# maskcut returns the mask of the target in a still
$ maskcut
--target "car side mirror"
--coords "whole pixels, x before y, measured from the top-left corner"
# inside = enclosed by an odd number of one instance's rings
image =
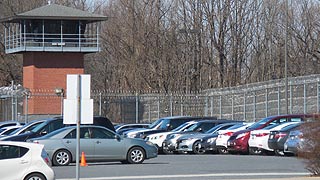
[[[46,135],[47,133],[47,131],[44,131],[40,132],[40,135]]]
[[[115,139],[120,142],[121,141],[121,137],[119,135],[115,135]]]

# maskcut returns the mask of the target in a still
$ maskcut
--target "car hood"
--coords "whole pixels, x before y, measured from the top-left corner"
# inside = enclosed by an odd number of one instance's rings
[[[204,137],[210,135],[208,134],[203,134],[200,133],[196,134],[187,134],[180,137],[179,139],[192,139],[190,138],[195,139],[200,139]]]

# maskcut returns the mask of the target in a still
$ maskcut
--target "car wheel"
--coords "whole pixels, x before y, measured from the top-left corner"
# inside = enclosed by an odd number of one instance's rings
[[[142,163],[145,159],[145,155],[144,150],[140,147],[134,147],[130,149],[127,155],[127,159],[128,163],[133,164],[138,164]]]
[[[52,163],[53,161],[53,165],[58,166],[66,166],[70,164],[71,160],[71,154],[68,150],[62,149],[54,153]]]
[[[254,155],[262,155],[264,153],[262,149],[253,147],[249,147],[249,154]]]
[[[280,156],[284,156],[284,152],[282,150],[276,149],[274,150],[275,154],[275,155]]]
[[[33,173],[28,175],[23,179],[26,180],[46,180],[45,176],[39,173]]]
[[[173,154],[173,151],[171,150],[164,149],[161,151],[165,154]]]
[[[205,152],[205,151],[201,146],[201,142],[199,141],[197,141],[193,144],[192,149],[194,154],[204,154]]]
[[[221,154],[228,154],[229,153],[227,149],[228,148],[218,148],[218,153]]]

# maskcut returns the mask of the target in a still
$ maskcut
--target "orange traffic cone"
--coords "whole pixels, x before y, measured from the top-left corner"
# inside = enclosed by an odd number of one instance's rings
[[[86,153],[82,152],[81,157],[81,161],[80,166],[88,166],[86,162],[85,154]]]

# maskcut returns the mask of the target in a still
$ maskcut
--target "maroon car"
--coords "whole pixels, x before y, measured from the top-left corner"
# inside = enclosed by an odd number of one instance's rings
[[[296,122],[307,121],[312,120],[320,116],[317,114],[292,114],[288,115],[282,115],[270,116],[256,122],[247,128],[247,129],[235,132],[229,139],[227,143],[227,150],[232,153],[240,153],[247,154],[249,153],[249,149],[248,140],[249,140],[251,131],[259,129],[261,129],[270,125],[279,124],[286,122]]]

